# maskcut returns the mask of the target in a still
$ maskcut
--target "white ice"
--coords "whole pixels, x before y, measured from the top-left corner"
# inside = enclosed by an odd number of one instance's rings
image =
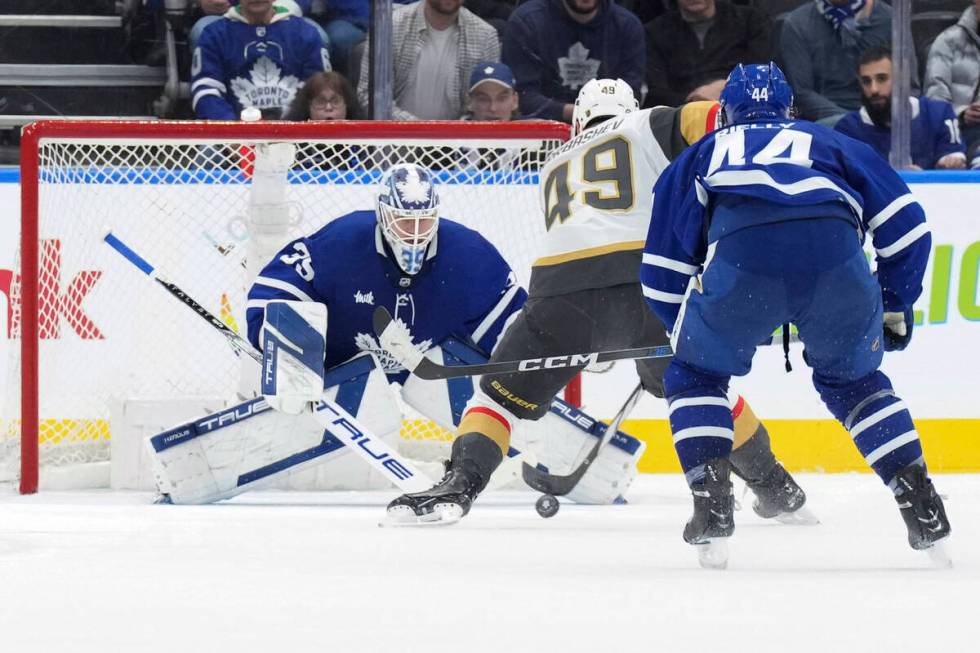
[[[170,653],[266,651],[354,652],[358,651],[535,652],[821,652],[975,651],[980,585],[980,475],[937,476],[953,526],[953,570],[932,570],[925,555],[910,550],[894,500],[873,475],[852,475],[800,475],[821,525],[805,527],[764,523],[746,507],[737,514],[728,571],[703,571],[679,534],[691,506],[680,476],[642,476],[634,487],[627,506],[583,507],[565,503],[556,517],[546,521],[535,514],[531,493],[499,492],[481,497],[471,514],[455,527],[385,530],[376,526],[391,493],[254,493],[221,505],[200,507],[150,506],[148,494],[99,492],[45,493],[31,497],[0,495],[0,652],[166,651]]]

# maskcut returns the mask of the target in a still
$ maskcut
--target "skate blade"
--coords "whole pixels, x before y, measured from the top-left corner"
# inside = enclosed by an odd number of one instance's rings
[[[947,545],[946,538],[938,541],[928,548],[924,550],[934,568],[939,569],[951,569],[954,565]]]
[[[379,522],[379,527],[421,527],[448,526],[457,523],[463,516],[462,508],[454,504],[437,504],[430,513],[418,515],[409,506],[396,506],[389,508],[385,519]]]
[[[817,516],[804,505],[795,511],[786,513],[781,513],[772,518],[781,523],[788,525],[798,525],[807,526],[820,524],[820,520],[816,517]]]
[[[698,553],[698,560],[701,567],[707,569],[726,569],[728,564],[728,537],[709,539],[706,543],[695,545]]]

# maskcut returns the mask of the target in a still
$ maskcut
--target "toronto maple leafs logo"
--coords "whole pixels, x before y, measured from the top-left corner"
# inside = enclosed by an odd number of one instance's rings
[[[374,354],[380,362],[382,370],[387,374],[391,374],[401,372],[405,370],[404,366],[388,352],[382,348],[374,335],[366,333],[357,333],[354,339],[355,345],[360,351],[366,351]],[[418,343],[414,343],[415,347],[424,353],[433,347],[432,339],[427,339]],[[400,318],[394,318],[400,328],[404,328],[410,335],[410,330]]]
[[[396,187],[404,203],[408,204],[419,203],[428,203],[431,190],[431,185],[428,181],[424,181],[418,176],[418,171],[413,168],[409,168],[403,181],[396,182]]]
[[[600,64],[600,60],[588,58],[589,51],[581,42],[577,42],[569,48],[568,57],[558,57],[559,71],[563,85],[575,90],[579,89],[588,81],[597,77]]]
[[[355,291],[354,299],[356,304],[365,303],[363,304],[373,305],[374,301],[373,292],[371,291],[364,293],[360,291]]]
[[[230,86],[240,106],[245,107],[253,107],[261,109],[285,107],[289,105],[295,96],[301,82],[293,75],[282,76],[280,67],[268,57],[262,56],[257,59],[250,73],[250,79],[237,77],[232,80]]]

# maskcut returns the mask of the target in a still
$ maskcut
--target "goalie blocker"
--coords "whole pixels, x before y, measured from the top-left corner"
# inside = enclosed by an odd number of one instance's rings
[[[267,398],[255,398],[165,431],[146,440],[154,475],[160,492],[176,504],[199,504],[223,500],[256,488],[311,489],[380,489],[392,487],[390,482],[365,464],[338,440],[323,430],[309,412],[294,415],[272,409]],[[323,396],[342,406],[370,430],[370,437],[384,440],[391,446],[399,442],[402,416],[393,386],[389,385],[376,359],[367,352],[325,372]],[[540,468],[562,470],[576,465],[603,433],[603,425],[565,402],[556,400],[550,413],[538,423],[516,433],[509,456],[518,457],[521,449],[529,451],[524,460],[536,461]],[[619,431],[569,497],[580,503],[605,504],[622,498],[637,473],[637,464],[646,444]],[[454,428],[474,391],[472,378],[447,381],[424,381],[410,377],[402,391],[402,401],[445,428]],[[426,354],[446,365],[473,364],[486,360],[473,346],[451,339]],[[514,483],[503,465],[494,481]],[[437,478],[441,471],[441,463],[433,463],[423,471]],[[369,439],[357,445],[371,452]]]

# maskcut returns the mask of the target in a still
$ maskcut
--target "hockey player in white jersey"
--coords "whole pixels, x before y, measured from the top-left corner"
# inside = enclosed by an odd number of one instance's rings
[[[193,487],[179,488],[172,478],[167,479],[171,499],[198,502],[235,495],[255,480],[268,483],[271,477],[347,451],[339,442],[326,437],[309,416],[309,406],[324,393],[372,430],[375,437],[399,441],[399,409],[386,381],[402,383],[402,400],[424,416],[452,430],[473,392],[473,380],[425,381],[413,377],[378,345],[371,326],[375,307],[385,306],[429,353],[447,364],[485,362],[505,324],[525,302],[526,293],[497,249],[480,234],[440,215],[439,195],[431,172],[415,164],[396,164],[381,178],[376,209],[357,211],[335,219],[316,232],[286,244],[259,273],[247,297],[248,339],[263,352],[262,392],[265,397],[240,406],[223,420],[264,433],[259,447],[252,432],[237,439],[249,441],[249,450],[262,453],[249,459],[248,469],[234,469],[212,485],[193,479]],[[624,435],[618,438],[573,499],[589,503],[611,503],[623,493],[634,476],[644,443]],[[572,407],[562,406],[546,419],[545,434],[531,434],[517,445],[535,448],[533,459],[552,466],[572,457],[596,436],[581,426],[582,416]],[[328,487],[364,488],[365,484],[350,482],[347,469],[338,483],[335,466],[325,465],[316,471]],[[158,455],[180,456],[165,433],[158,441]],[[200,428],[215,440],[214,425],[226,423],[211,417]],[[354,456],[351,466],[369,470]]]
[[[581,352],[664,345],[669,341],[663,324],[645,308],[639,278],[642,250],[650,220],[653,184],[672,158],[715,127],[718,105],[710,102],[693,103],[677,108],[661,107],[640,111],[631,89],[621,80],[592,80],[582,88],[575,105],[571,140],[562,146],[542,171],[540,185],[543,215],[547,231],[544,253],[533,264],[528,301],[503,336],[490,361],[509,360]],[[552,398],[581,368],[568,368],[484,376],[459,425],[447,477],[429,491],[403,495],[389,505],[389,515],[398,520],[438,521],[440,513],[465,514],[507,452],[513,429],[523,420],[537,420],[548,412]],[[773,456],[767,432],[742,398],[736,395],[725,402],[735,417],[736,436],[732,462],[756,495],[755,511],[766,518],[797,512],[805,502],[805,494]],[[663,398],[663,375],[667,359],[642,359],[635,364],[645,390]]]

